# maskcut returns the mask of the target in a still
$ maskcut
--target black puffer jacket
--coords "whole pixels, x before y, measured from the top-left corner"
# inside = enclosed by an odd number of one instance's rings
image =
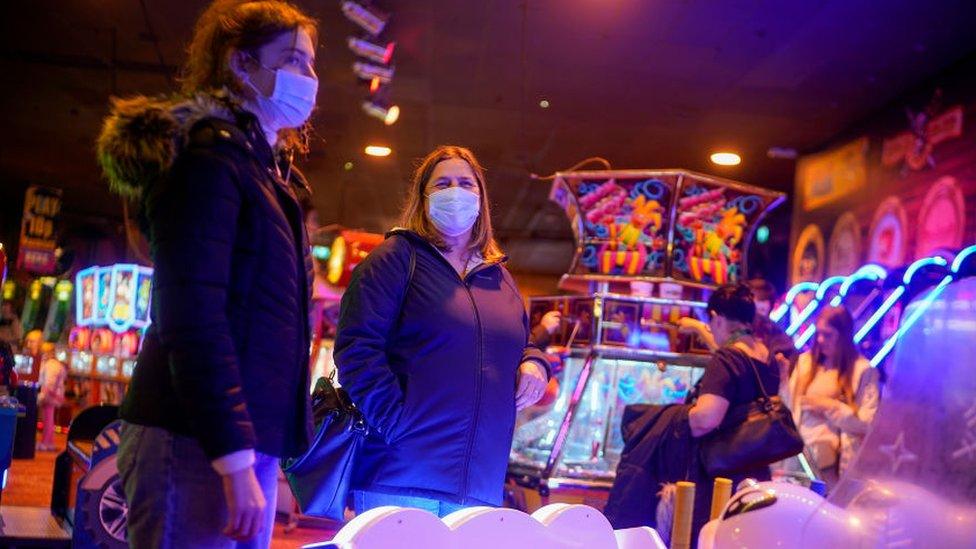
[[[515,421],[516,373],[522,361],[532,359],[546,369],[547,362],[541,351],[527,344],[528,330],[525,306],[510,274],[500,262],[473,269],[463,280],[443,256],[430,243],[410,231],[396,230],[358,266],[342,301],[335,351],[340,381],[376,431],[361,452],[355,488],[387,493],[420,496],[466,505],[500,505]],[[414,266],[410,275],[411,255]]]
[[[152,321],[122,408],[122,417],[132,423],[161,427],[197,438],[210,459],[250,447],[274,456],[294,456],[304,451],[310,437],[308,358],[310,335],[308,311],[312,276],[309,249],[296,189],[281,178],[273,154],[254,117],[220,101],[197,99],[189,117],[186,105],[122,104],[108,121],[99,144],[103,166],[115,185],[125,184],[127,176],[141,186],[129,193],[142,196],[143,214],[155,269],[152,302]],[[143,157],[135,170],[129,151],[172,151],[152,163]],[[167,130],[150,136],[154,128]],[[164,142],[152,147],[154,137]]]

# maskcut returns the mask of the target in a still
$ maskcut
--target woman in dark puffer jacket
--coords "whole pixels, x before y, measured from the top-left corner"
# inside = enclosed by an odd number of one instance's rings
[[[295,130],[305,124],[314,105],[318,82],[314,69],[316,23],[287,2],[217,0],[199,19],[190,48],[181,100],[117,99],[99,140],[99,159],[114,189],[138,200],[154,266],[152,320],[120,414],[124,422],[118,456],[119,471],[128,504],[128,541],[132,547],[260,547],[269,546],[275,510],[278,458],[300,455],[308,444],[310,428],[308,397],[309,303],[312,266],[299,198],[308,188],[287,159],[300,145]]]
[[[534,404],[542,395],[548,379],[548,363],[540,350],[529,345],[525,306],[512,278],[503,265],[505,257],[493,239],[483,171],[470,150],[445,145],[427,156],[416,172],[409,191],[402,229],[397,229],[357,267],[342,302],[334,356],[341,382],[374,430],[363,448],[353,488],[354,507],[357,512],[384,505],[422,508],[442,516],[465,506],[500,505],[517,409]]]

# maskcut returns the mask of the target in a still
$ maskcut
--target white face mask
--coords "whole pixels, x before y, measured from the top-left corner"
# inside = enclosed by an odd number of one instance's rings
[[[275,129],[290,128],[297,128],[303,125],[309,118],[315,103],[318,86],[318,79],[279,69],[271,69],[262,65],[260,66],[275,73],[275,84],[271,97],[266,97],[247,78],[246,83],[255,91],[255,102],[269,122],[275,125]]]
[[[478,218],[480,211],[480,199],[479,195],[459,187],[452,187],[440,190],[428,195],[428,215],[435,226],[443,235],[451,237],[461,235],[470,229]]]

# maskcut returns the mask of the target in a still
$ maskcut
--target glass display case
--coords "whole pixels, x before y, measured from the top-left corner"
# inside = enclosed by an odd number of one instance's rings
[[[560,311],[563,321],[551,338],[548,349],[557,390],[550,400],[519,413],[510,456],[509,495],[514,506],[529,509],[551,501],[585,502],[600,507],[600,497],[576,496],[578,491],[608,493],[624,446],[620,425],[626,405],[683,403],[710,360],[709,351],[697,338],[679,329],[685,319],[707,321],[706,302],[714,286],[747,279],[747,254],[754,230],[767,212],[783,201],[784,195],[732,181],[679,170],[647,171],[626,170],[559,173],[555,177],[549,197],[567,213],[576,241],[576,254],[559,287],[569,295],[531,298],[529,316],[534,327],[548,311]]]

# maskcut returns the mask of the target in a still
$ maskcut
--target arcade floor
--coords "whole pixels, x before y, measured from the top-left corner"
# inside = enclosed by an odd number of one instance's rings
[[[14,460],[8,475],[7,487],[2,494],[2,508],[13,507],[47,508],[50,502],[55,458],[58,452],[37,452],[34,459],[24,459]],[[335,532],[314,528],[298,527],[286,534],[283,520],[276,522],[271,549],[291,549],[313,542],[319,542],[330,538]],[[64,449],[67,435],[59,434],[56,440],[59,451]]]

